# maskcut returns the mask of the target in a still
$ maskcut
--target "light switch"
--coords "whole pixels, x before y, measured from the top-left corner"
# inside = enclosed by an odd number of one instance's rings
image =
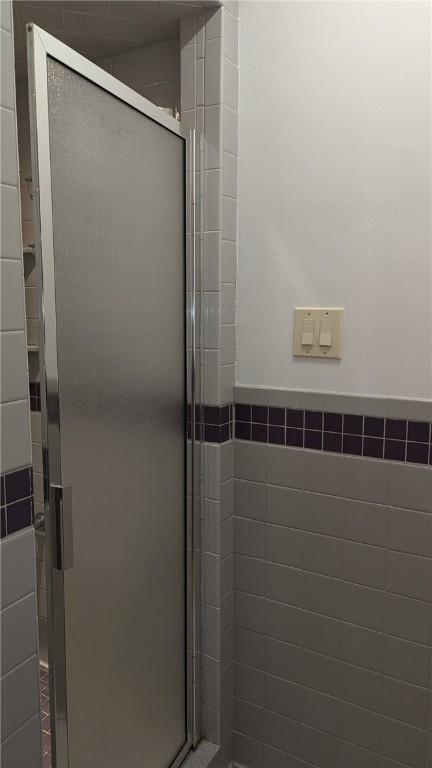
[[[344,312],[343,308],[329,308],[299,307],[295,309],[294,324],[293,354],[296,356],[330,358],[341,358],[342,354],[343,322]]]
[[[302,346],[312,346],[314,341],[314,321],[312,317],[306,317],[303,321],[302,337],[301,340]]]
[[[332,331],[330,319],[328,318],[320,320],[320,324],[319,345],[321,347],[331,347],[332,343]]]

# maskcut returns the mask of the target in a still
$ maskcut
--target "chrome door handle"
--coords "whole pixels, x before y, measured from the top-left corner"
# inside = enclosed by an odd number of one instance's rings
[[[50,489],[52,517],[54,525],[53,536],[54,545],[53,560],[53,567],[58,570],[65,571],[69,569],[73,566],[73,536],[72,513],[72,487],[51,484]]]

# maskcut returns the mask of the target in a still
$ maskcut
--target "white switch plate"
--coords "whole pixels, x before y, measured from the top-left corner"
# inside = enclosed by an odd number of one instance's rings
[[[298,356],[328,358],[342,358],[343,325],[344,313],[344,308],[313,308],[297,307],[294,312],[294,328],[293,355]],[[304,329],[304,322],[308,326],[311,319],[313,320],[313,343],[310,345],[303,345],[302,340]],[[321,323],[326,335],[330,327],[331,337],[331,345],[319,346]]]

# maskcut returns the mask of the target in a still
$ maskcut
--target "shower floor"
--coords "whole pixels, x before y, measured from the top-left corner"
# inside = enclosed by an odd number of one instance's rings
[[[40,694],[41,716],[42,740],[42,768],[51,768],[51,739],[50,716],[49,686],[48,669],[42,666],[40,668]]]

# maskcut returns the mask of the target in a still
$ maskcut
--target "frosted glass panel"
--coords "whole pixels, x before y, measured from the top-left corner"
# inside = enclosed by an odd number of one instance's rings
[[[62,484],[72,486],[74,565],[64,575],[67,705],[70,768],[167,768],[185,743],[185,511],[184,186],[184,144],[183,140],[58,62],[48,58],[48,82],[61,440]]]

